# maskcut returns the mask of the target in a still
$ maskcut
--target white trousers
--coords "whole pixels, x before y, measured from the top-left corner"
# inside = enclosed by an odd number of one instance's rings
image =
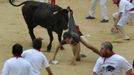
[[[118,23],[117,24],[117,25],[122,26],[126,25],[131,19],[134,19],[134,11],[130,11],[122,13],[121,17]],[[118,17],[119,13],[120,12],[117,12],[113,14],[113,17],[116,18]]]
[[[109,18],[107,15],[107,9],[106,4],[106,0],[99,0],[100,2],[101,12],[103,19],[104,19],[108,20]],[[95,12],[96,6],[98,0],[92,0],[91,3],[91,7],[89,11],[89,15],[94,17],[95,16]]]

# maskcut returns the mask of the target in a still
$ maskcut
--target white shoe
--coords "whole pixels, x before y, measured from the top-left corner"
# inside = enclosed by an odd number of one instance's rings
[[[121,39],[126,40],[130,40],[130,38],[126,35]]]

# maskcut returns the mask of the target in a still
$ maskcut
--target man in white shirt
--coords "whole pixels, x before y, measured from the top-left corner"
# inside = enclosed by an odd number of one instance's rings
[[[9,59],[6,61],[2,70],[2,75],[32,75],[32,67],[30,63],[23,58],[21,56],[23,49],[23,47],[19,44],[15,44],[14,46],[13,44],[12,51],[13,57]]]
[[[128,63],[128,61],[123,57],[119,55],[114,53],[113,50],[113,46],[110,42],[106,41],[102,43],[101,46],[100,52],[102,56],[103,57],[99,57],[93,69],[93,71],[94,75],[123,75],[125,74],[121,74],[125,72],[126,74],[127,75],[131,74],[132,70],[132,65]]]
[[[95,8],[96,10],[97,1],[100,1],[100,4],[102,16],[103,18],[101,22],[104,23],[105,23],[109,21],[109,17],[107,16],[107,12],[106,1],[108,0],[92,0],[91,4],[92,2],[91,7],[89,11],[89,16],[86,17],[86,19],[95,19]]]
[[[40,75],[40,71],[43,65],[45,67],[49,75],[53,75],[51,70],[49,66],[48,60],[47,60],[46,56],[43,56],[45,55],[41,52],[40,51],[40,50],[42,46],[42,41],[41,40],[43,39],[39,38],[38,38],[34,40],[33,43],[33,49],[30,49],[23,52],[22,57],[23,57],[28,61],[31,63],[33,72],[33,75]]]
[[[113,0],[113,3],[117,5],[119,10],[119,11],[113,14],[114,20],[114,27],[110,30],[113,32],[120,32],[122,36],[122,39],[125,40],[129,40],[130,39],[126,33],[125,32],[123,28],[125,24],[126,25],[128,21],[134,18],[134,6],[131,4],[133,3],[131,3],[127,0]]]

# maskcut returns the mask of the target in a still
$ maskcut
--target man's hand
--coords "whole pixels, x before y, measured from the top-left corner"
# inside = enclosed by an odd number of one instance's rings
[[[77,62],[73,61],[69,64],[72,65],[76,65],[76,63]]]
[[[111,32],[114,33],[118,33],[119,31],[117,27],[115,26],[111,28]]]

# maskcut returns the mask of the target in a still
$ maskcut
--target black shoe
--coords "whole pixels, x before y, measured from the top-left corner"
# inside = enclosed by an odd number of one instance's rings
[[[87,16],[86,19],[95,19],[95,17],[89,16]]]
[[[82,58],[77,58],[76,61],[80,61],[81,59]]]
[[[87,56],[84,54],[80,54],[80,58],[81,57],[85,58]]]
[[[100,22],[102,23],[106,23],[110,21],[108,20],[106,20],[104,19]]]

